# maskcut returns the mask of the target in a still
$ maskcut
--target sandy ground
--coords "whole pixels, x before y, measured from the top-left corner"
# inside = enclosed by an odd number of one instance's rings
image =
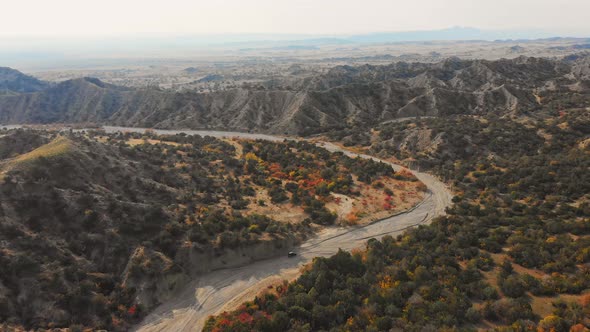
[[[354,199],[346,195],[332,193],[331,196],[339,200],[339,204],[333,201],[326,204],[326,208],[332,212],[337,213],[338,217],[337,221],[341,222],[344,219],[352,212],[354,204]]]
[[[260,186],[254,185],[255,191],[255,197],[250,202],[245,212],[245,215],[256,214],[272,216],[274,220],[284,223],[299,223],[307,217],[302,207],[294,205],[289,202],[276,204],[272,203],[267,191],[266,188]],[[262,207],[258,203],[259,200],[266,202]]]
[[[287,258],[284,252],[275,258],[256,262],[244,266],[213,271],[194,280],[174,299],[158,307],[132,330],[137,331],[200,331],[208,316],[232,309],[245,300],[250,298],[269,285],[284,279],[292,279],[298,276],[301,267],[310,262],[315,257],[321,256],[326,257],[335,254],[339,248],[349,250],[364,246],[367,239],[400,234],[406,229],[421,224],[430,222],[433,218],[444,214],[446,207],[450,206],[452,196],[446,185],[433,176],[425,173],[411,172],[428,187],[424,200],[409,211],[365,226],[352,228],[338,227],[327,228],[298,247],[292,249],[299,254],[293,258]],[[196,131],[183,131],[189,134],[198,134],[219,137],[240,137],[269,139],[275,141],[284,139],[280,137],[262,135],[222,132]],[[321,145],[331,151],[341,151],[353,157],[358,156],[329,143]],[[134,128],[110,128],[111,130],[142,130]],[[163,134],[172,133],[181,131],[157,131]],[[362,158],[379,159],[361,154]],[[397,170],[401,170],[401,166],[391,164]]]

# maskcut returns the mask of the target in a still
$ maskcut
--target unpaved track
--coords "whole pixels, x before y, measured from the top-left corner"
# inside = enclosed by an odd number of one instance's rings
[[[200,276],[189,284],[179,295],[172,300],[159,306],[142,321],[134,330],[144,332],[167,331],[200,331],[209,315],[217,314],[224,310],[228,310],[260,291],[270,283],[282,279],[291,279],[297,276],[300,267],[318,256],[326,257],[335,254],[339,248],[347,250],[363,246],[368,238],[380,238],[386,235],[398,235],[408,228],[431,221],[434,217],[443,215],[446,207],[450,206],[452,195],[446,186],[433,176],[425,173],[413,172],[415,176],[427,186],[429,190],[424,200],[410,211],[385,219],[363,227],[353,228],[332,227],[326,229],[293,250],[299,254],[294,258],[286,258],[286,251],[276,258],[255,262],[245,266],[218,270]],[[229,132],[186,130],[155,130],[160,134],[184,133],[194,135],[207,135],[217,137],[228,137],[259,139],[281,141],[285,138],[275,136]],[[340,151],[352,157],[359,156],[358,154],[343,150],[338,146],[328,143],[319,144],[330,151]],[[142,128],[104,127],[108,132],[123,131],[144,132]],[[403,167],[387,162],[397,170]],[[365,155],[360,155],[364,158],[379,159]]]

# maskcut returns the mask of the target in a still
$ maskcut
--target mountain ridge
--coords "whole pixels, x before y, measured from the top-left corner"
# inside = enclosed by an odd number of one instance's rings
[[[14,69],[7,67],[0,67],[0,92],[5,91],[18,93],[22,93],[37,92],[47,88],[49,84],[31,76],[22,73]]]
[[[89,123],[142,127],[202,129],[208,128],[283,134],[306,135],[324,132],[335,127],[369,126],[398,118],[416,116],[444,116],[454,114],[479,115],[493,112],[500,116],[532,112],[542,108],[543,100],[539,95],[551,95],[569,92],[558,90],[555,86],[571,86],[571,91],[587,93],[590,64],[587,55],[572,59],[550,59],[523,57],[493,61],[450,58],[435,64],[399,62],[383,66],[337,66],[324,73],[303,80],[299,89],[279,89],[267,87],[239,88],[207,93],[170,91],[151,88],[126,88],[106,83],[94,78],[82,78],[65,81],[33,93],[0,96],[0,122],[7,124],[42,123]]]

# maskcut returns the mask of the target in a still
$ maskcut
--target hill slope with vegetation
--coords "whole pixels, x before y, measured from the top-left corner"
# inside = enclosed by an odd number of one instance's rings
[[[0,139],[0,170],[2,184],[0,191],[0,266],[0,325],[0,329],[21,326],[26,329],[71,327],[116,330],[126,330],[152,308],[168,298],[191,278],[209,269],[222,267],[219,257],[231,257],[226,254],[240,252],[235,263],[242,264],[261,257],[248,256],[248,248],[263,248],[265,255],[283,255],[287,249],[322,226],[337,223],[349,223],[350,211],[343,214],[338,209],[345,201],[377,201],[372,212],[356,216],[359,222],[373,213],[392,213],[409,199],[390,195],[404,187],[415,188],[420,184],[407,174],[396,174],[389,165],[364,159],[354,159],[302,142],[275,142],[228,140],[187,135],[161,136],[153,134],[107,134],[103,132],[60,132],[17,129],[2,132]],[[278,210],[290,212],[290,218],[281,220]],[[365,192],[380,196],[370,199]]]
[[[528,117],[511,118],[462,116],[390,123],[373,128],[365,150],[383,158],[390,157],[424,169],[429,169],[452,184],[457,194],[448,215],[396,238],[385,238],[381,241],[369,240],[366,248],[351,253],[341,252],[330,258],[317,258],[297,280],[266,291],[234,312],[224,313],[209,320],[205,331],[306,331],[310,330],[341,331],[383,331],[392,330],[415,331],[495,329],[501,331],[584,331],[590,328],[590,118],[588,108],[558,109],[543,119]]]

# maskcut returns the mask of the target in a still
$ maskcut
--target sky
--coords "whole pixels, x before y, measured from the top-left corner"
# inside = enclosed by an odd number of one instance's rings
[[[75,37],[146,36],[242,34],[294,34],[339,35],[385,32],[441,29],[456,26],[493,30],[534,29],[550,32],[555,35],[586,37],[590,35],[590,0],[353,0],[158,0],[17,0],[0,0],[3,15],[0,21],[0,37],[7,38],[38,37],[70,38]]]

